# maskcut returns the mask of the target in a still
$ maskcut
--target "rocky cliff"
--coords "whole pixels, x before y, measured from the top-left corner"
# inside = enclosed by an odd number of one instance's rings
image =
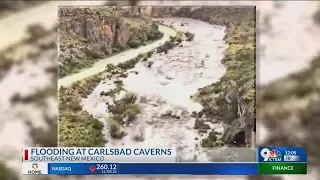
[[[255,11],[254,7],[237,8],[219,7],[156,7],[148,11],[150,16],[155,17],[163,17],[174,16],[190,18],[201,20],[212,24],[225,26],[227,27],[225,39],[229,47],[225,52],[225,57],[221,62],[226,65],[227,70],[226,74],[218,82],[203,88],[199,89],[199,93],[194,98],[203,105],[204,109],[198,116],[199,120],[205,116],[213,121],[218,120],[222,121],[226,124],[227,129],[223,137],[225,143],[231,146],[246,146],[254,144],[254,139],[256,115],[255,114],[255,86],[256,82],[255,71]],[[207,141],[202,146],[211,147],[215,144]]]
[[[162,33],[158,30],[158,26],[152,21],[141,16],[139,11],[140,10],[134,7],[124,8],[109,7],[103,8],[66,8],[61,8],[59,11],[59,50],[60,48],[59,57],[60,69],[59,73],[61,77],[80,71],[82,69],[91,65],[95,62],[100,59],[122,51],[129,48],[135,48],[139,46],[162,37]]]

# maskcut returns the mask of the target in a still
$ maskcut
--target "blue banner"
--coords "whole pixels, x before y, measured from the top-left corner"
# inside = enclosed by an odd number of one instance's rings
[[[302,148],[294,147],[259,147],[257,152],[258,154],[258,162],[307,162],[307,154]]]
[[[176,174],[199,175],[254,175],[258,174],[258,163],[48,163],[48,174],[57,175],[83,175],[106,174],[129,174],[131,175],[148,174],[158,175],[163,174]]]

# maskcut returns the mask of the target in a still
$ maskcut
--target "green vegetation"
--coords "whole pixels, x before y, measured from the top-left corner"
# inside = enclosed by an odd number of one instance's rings
[[[125,69],[125,70],[134,68],[136,64],[140,61],[142,57],[138,57],[140,56],[133,58],[130,60],[123,63],[119,63],[117,66],[120,68]]]
[[[60,66],[59,71],[59,78],[64,77],[71,74],[78,73],[85,67],[91,67],[96,61],[97,60],[91,57],[92,56],[87,56],[82,59],[74,58],[65,59],[65,61],[66,65]]]
[[[58,130],[59,136],[58,142],[59,146],[68,147],[103,147],[106,141],[102,132],[104,127],[102,123],[92,116],[88,114],[88,112],[82,110],[81,102],[81,98],[85,98],[89,95],[102,79],[102,74],[100,74],[75,83],[70,87],[61,87],[59,91],[59,126]]]
[[[134,36],[128,41],[128,46],[131,48],[136,48],[143,44],[144,42],[144,41],[139,39],[138,37]]]
[[[166,41],[163,45],[157,48],[157,53],[163,53],[161,52],[167,53],[169,49],[171,49],[175,46],[173,42],[170,40],[171,41]]]
[[[147,33],[147,36],[148,40],[156,40],[162,38],[164,34],[160,31],[159,30],[159,24],[155,21],[153,21],[151,26],[151,30]]]
[[[133,32],[131,37],[127,44],[130,48],[136,48],[147,43],[154,42],[152,41],[157,40],[163,37],[163,33],[158,29],[158,25],[154,20],[151,24],[151,26],[148,30],[146,27],[147,32],[146,33],[146,38],[144,35],[140,34],[136,34]]]
[[[97,75],[94,76],[90,77],[89,77],[83,80],[77,81],[79,82],[74,83],[71,85],[71,89],[72,89],[77,92],[77,93],[81,98],[85,98],[90,94],[92,93],[95,87],[99,84],[102,79],[101,74]]]
[[[221,139],[221,135],[219,138],[219,135],[216,133],[212,131],[208,134],[208,137],[202,140],[201,144],[203,148],[204,147],[211,148],[216,147],[220,147],[224,146],[224,143],[219,139]]]
[[[162,53],[162,52],[166,53],[171,49],[175,47],[181,43],[182,41],[182,34],[184,34],[180,31],[175,31],[177,32],[175,36],[170,36],[170,40],[165,42],[163,45],[157,48],[157,53]]]
[[[128,121],[130,121],[134,120],[135,117],[140,111],[139,105],[135,104],[136,100],[136,95],[132,93],[128,92],[123,98],[118,101],[115,101],[113,105],[108,106],[108,109],[111,114],[112,112],[112,118],[118,122],[119,124],[123,125],[124,123],[123,119],[126,118],[127,118]]]
[[[205,14],[210,17],[209,20],[204,17],[199,18],[213,24],[228,26],[227,27],[225,39],[229,47],[225,52],[225,57],[222,61],[226,68],[226,73],[219,81],[208,86],[199,89],[199,93],[194,98],[204,106],[203,113],[214,120],[218,119],[229,125],[229,127],[223,135],[222,140],[224,143],[230,146],[242,146],[246,144],[244,135],[248,129],[253,130],[253,126],[255,119],[255,46],[255,25],[254,10],[251,8],[219,8],[213,7],[211,8],[201,8],[190,14],[191,18],[194,18],[200,14],[197,13]],[[215,139],[209,136],[203,143],[204,146],[213,146]],[[192,35],[186,34],[191,40]]]
[[[140,108],[138,104],[135,104],[137,99],[135,94],[128,92],[123,98],[118,101],[114,101],[114,105],[110,105],[109,104],[108,109],[111,115],[107,120],[110,127],[109,128],[111,137],[115,138],[116,139],[121,139],[124,135],[125,137],[125,132],[121,130],[121,126],[125,124],[129,124],[134,120],[135,120],[137,114],[140,113]]]
[[[66,24],[72,22],[76,22],[79,20],[74,17],[69,15],[71,13],[60,13],[60,49],[59,60],[60,64],[59,73],[59,78],[79,72],[94,65],[94,63],[101,59],[120,53],[130,48],[137,48],[145,45],[163,37],[163,33],[158,28],[158,24],[150,19],[139,17],[124,17],[120,14],[123,12],[117,10],[114,12],[109,8],[105,9],[95,8],[67,8],[67,12],[71,11],[77,14],[83,14],[80,12],[85,12],[87,16],[91,17],[90,22],[98,26],[102,24],[102,19],[109,18],[112,23],[110,26],[116,26],[115,30],[111,28],[109,33],[107,33],[97,28],[93,28],[93,33],[100,36],[89,35],[91,34],[83,35],[69,32],[77,30],[73,29],[68,29]],[[87,29],[81,29],[86,33]],[[106,39],[109,40],[114,43],[109,43]]]

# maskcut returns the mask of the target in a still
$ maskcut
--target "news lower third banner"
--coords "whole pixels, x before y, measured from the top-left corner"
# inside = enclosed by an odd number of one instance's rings
[[[259,174],[307,174],[307,154],[302,148],[294,147],[259,147],[257,153],[258,151],[258,170]]]
[[[52,175],[89,175],[114,174],[139,175],[148,174],[152,175],[169,174],[177,174],[200,175],[241,175],[258,174],[258,163],[49,163],[45,162],[41,163],[36,163],[24,162],[22,168],[22,173],[25,175],[45,175],[43,174]]]
[[[307,174],[307,154],[300,148],[274,148],[266,147],[258,149],[258,162],[228,163],[183,163],[177,162],[177,154],[175,148],[58,148],[23,148],[22,159],[22,175],[84,175],[107,174],[129,174],[133,175],[146,174],[171,174],[206,175],[245,175],[268,174]]]

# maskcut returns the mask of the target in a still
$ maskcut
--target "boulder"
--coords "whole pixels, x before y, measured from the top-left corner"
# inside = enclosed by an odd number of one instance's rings
[[[210,129],[210,125],[204,123],[202,120],[196,119],[194,127],[194,129],[205,130]]]
[[[173,111],[171,106],[169,105],[165,105],[167,106],[162,107],[160,111],[160,116],[163,117],[172,116]]]
[[[147,67],[150,68],[151,68],[154,63],[153,61],[147,61]]]
[[[246,136],[245,131],[244,129],[245,125],[241,119],[237,119],[232,122],[232,123],[225,131],[222,138],[223,141],[228,144],[238,146],[244,145],[246,144],[245,139],[246,141],[245,134]]]

